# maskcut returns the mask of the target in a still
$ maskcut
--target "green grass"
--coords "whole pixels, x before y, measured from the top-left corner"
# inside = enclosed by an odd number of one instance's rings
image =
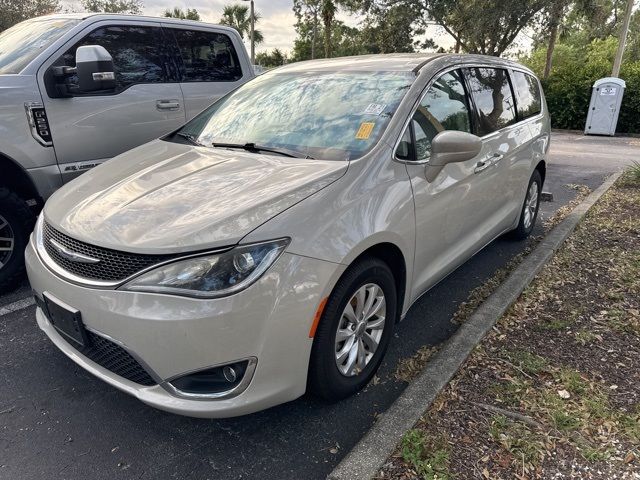
[[[544,439],[541,435],[531,431],[527,426],[519,422],[514,421],[501,415],[492,416],[489,432],[491,438],[514,457],[514,461],[532,466],[538,465],[544,457],[544,453],[546,450]]]
[[[447,480],[451,478],[449,471],[450,448],[446,441],[442,438],[429,438],[421,431],[417,429],[412,429],[405,433],[401,442],[401,456],[404,461],[410,465],[423,480]]]
[[[511,351],[508,351],[504,354],[509,361],[528,374],[532,375],[536,375],[542,372],[547,367],[548,363],[543,357],[524,350],[515,350]]]

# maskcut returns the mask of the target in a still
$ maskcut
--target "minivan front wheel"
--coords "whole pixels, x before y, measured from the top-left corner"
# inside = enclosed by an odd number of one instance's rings
[[[35,221],[35,216],[26,203],[16,194],[5,188],[0,188],[0,292],[8,291],[17,287],[24,276],[24,252]]]
[[[380,260],[372,258],[361,261],[350,267],[337,284],[329,298],[316,332],[310,362],[308,386],[311,393],[330,401],[336,401],[351,395],[364,388],[379,368],[391,338],[396,317],[397,295],[393,274],[387,265]]]
[[[542,185],[542,179],[539,170],[534,170],[529,182],[524,202],[521,211],[519,223],[517,227],[513,232],[513,236],[518,239],[524,239],[529,236],[533,229],[538,215]]]

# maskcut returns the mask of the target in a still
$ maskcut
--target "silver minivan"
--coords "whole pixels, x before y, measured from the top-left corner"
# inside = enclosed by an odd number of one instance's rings
[[[48,196],[60,186],[88,169],[132,148],[178,128],[217,99],[255,76],[238,32],[230,28],[192,21],[124,15],[69,14],[41,17],[28,20],[0,33],[0,291],[14,285],[24,269],[23,253],[37,214]]]
[[[223,417],[245,414],[291,400],[308,391],[332,401],[362,390],[374,375],[393,336],[394,326],[421,295],[499,235],[529,236],[536,221],[550,138],[549,116],[540,84],[531,71],[516,63],[492,57],[457,55],[391,54],[302,62],[267,72],[223,97],[176,132],[131,150],[81,176],[56,192],[47,202],[26,251],[27,271],[36,296],[38,325],[64,354],[97,377],[157,408],[190,416]]]

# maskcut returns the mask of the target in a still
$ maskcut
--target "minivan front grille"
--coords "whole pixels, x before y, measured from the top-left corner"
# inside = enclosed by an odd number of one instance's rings
[[[112,282],[119,282],[145,269],[162,262],[176,258],[176,255],[149,255],[124,252],[96,246],[79,241],[62,233],[44,221],[42,236],[44,248],[51,259],[59,266],[70,273],[85,279]],[[52,240],[73,252],[97,259],[98,263],[86,263],[75,261],[64,256],[53,244]]]

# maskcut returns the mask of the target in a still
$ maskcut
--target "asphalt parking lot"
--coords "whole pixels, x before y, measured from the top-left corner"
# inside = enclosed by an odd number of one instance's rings
[[[29,297],[28,285],[0,298],[0,479],[153,479],[176,478],[219,479],[307,479],[324,478],[407,385],[391,377],[399,360],[410,356],[423,344],[435,345],[447,339],[456,329],[450,318],[470,292],[522,250],[523,243],[500,238],[496,240],[420,300],[396,329],[396,336],[379,373],[380,381],[354,397],[333,405],[327,405],[306,397],[250,416],[224,420],[206,420],[186,418],[157,411],[95,379],[68,359],[51,344],[34,323],[34,305],[12,311],[6,307]],[[554,194],[554,202],[542,203],[542,219],[547,218],[577,195],[576,191],[566,185],[581,184],[594,188],[609,174],[632,160],[640,160],[640,139],[591,137],[562,133],[554,135],[545,188]]]

